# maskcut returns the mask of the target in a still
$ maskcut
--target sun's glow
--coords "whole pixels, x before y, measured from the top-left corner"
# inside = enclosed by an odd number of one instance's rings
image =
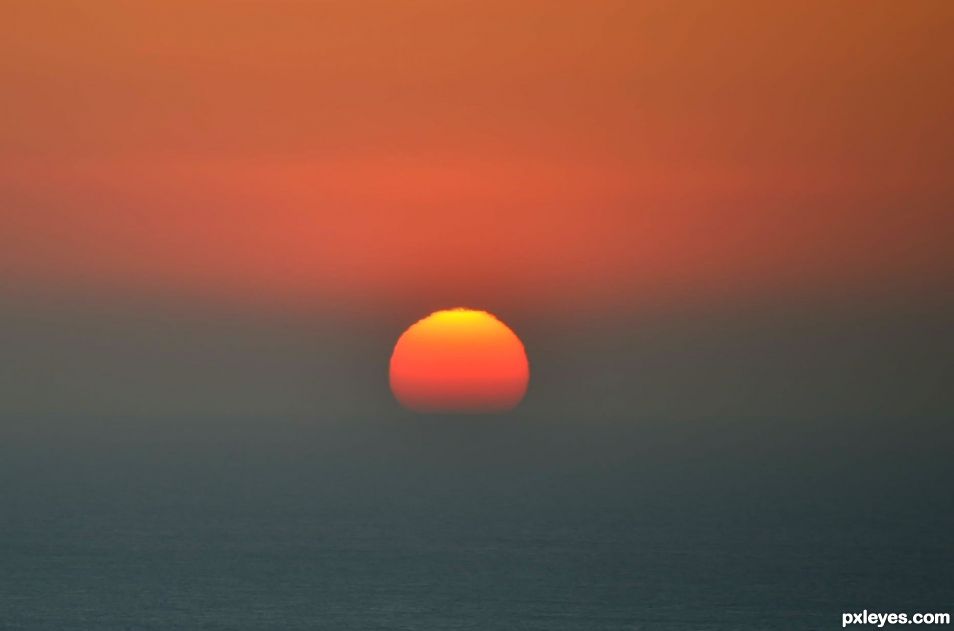
[[[473,309],[458,308],[436,312],[416,322],[403,333],[396,344],[390,360],[390,383],[392,391],[399,402],[411,410],[422,412],[491,412],[509,410],[518,405],[525,395],[529,379],[529,365],[523,344],[512,330],[490,313]]]

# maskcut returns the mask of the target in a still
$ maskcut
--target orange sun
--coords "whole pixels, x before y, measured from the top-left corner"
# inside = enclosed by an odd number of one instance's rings
[[[390,362],[390,386],[399,403],[412,410],[422,412],[494,412],[512,409],[522,400],[526,392],[529,378],[529,365],[523,344],[514,332],[494,316],[484,311],[459,308],[435,312],[415,323],[404,332],[396,343]]]

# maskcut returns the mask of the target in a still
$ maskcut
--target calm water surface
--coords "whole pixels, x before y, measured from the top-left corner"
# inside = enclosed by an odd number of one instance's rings
[[[949,611],[954,609],[954,543],[949,464],[930,454],[917,461],[904,449],[842,460],[808,444],[755,450],[719,431],[698,435],[642,434],[605,429],[595,438],[576,429],[478,429],[384,428],[371,424],[356,432],[285,429],[277,439],[251,431],[172,438],[103,432],[95,441],[21,440],[6,444],[0,466],[0,627],[7,629],[384,629],[435,630],[732,629],[739,630],[840,628],[841,611]]]

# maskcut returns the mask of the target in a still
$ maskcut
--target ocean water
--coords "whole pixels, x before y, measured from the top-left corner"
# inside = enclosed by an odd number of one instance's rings
[[[8,437],[0,450],[0,629],[246,629],[569,630],[840,629],[841,611],[950,612],[954,607],[954,508],[948,439],[926,440],[941,425],[925,423],[922,432],[857,443],[859,421],[838,435],[782,425],[754,432],[752,421],[721,421],[686,425],[566,422],[385,421],[321,424],[257,421],[157,420],[128,427],[120,420],[47,425],[43,432]]]

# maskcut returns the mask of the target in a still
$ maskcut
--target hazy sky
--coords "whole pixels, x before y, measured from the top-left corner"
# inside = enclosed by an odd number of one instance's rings
[[[586,402],[607,413],[678,414],[943,410],[948,305],[954,278],[954,166],[953,7],[949,2],[682,3],[192,2],[14,2],[0,9],[0,295],[7,358],[0,393],[6,412],[313,411],[390,404],[382,376],[390,346],[404,327],[435,308],[465,305],[496,311],[525,339],[534,371],[527,406],[548,399],[556,410]]]
[[[566,310],[575,307],[610,309],[667,300],[702,302],[751,296],[926,291],[950,286],[954,149],[951,31],[954,13],[947,2],[777,3],[405,3],[189,2],[160,4],[7,2],[0,20],[0,72],[4,109],[0,130],[0,279],[17,287],[195,294],[251,301],[336,302],[363,308],[398,303]]]

